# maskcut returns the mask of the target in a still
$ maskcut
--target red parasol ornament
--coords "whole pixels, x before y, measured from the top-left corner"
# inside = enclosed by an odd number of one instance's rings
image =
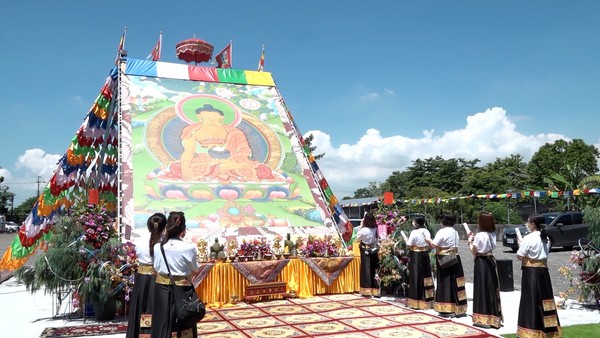
[[[206,62],[211,59],[214,48],[212,45],[205,41],[197,38],[189,38],[191,39],[184,40],[176,44],[176,54],[179,59],[184,61],[188,63],[193,62],[197,64],[202,62]]]

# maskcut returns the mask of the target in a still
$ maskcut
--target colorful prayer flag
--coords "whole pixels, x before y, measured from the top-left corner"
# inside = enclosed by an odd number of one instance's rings
[[[265,54],[265,48],[263,44],[262,50],[261,57],[259,61],[258,68],[257,70],[261,72],[262,72],[264,68]]]
[[[155,45],[152,51],[147,57],[146,59],[150,59],[153,61],[160,61],[161,54],[162,48],[162,32],[160,32],[159,39]]]
[[[215,59],[217,63],[217,68],[231,68],[232,66],[232,43],[230,42],[221,52],[216,55]]]
[[[115,61],[115,65],[118,65],[120,58],[121,51],[124,50],[126,33],[127,30],[125,26],[125,28],[124,31],[120,40]]]

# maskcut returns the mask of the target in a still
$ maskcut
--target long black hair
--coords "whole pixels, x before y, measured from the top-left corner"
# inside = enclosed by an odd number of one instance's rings
[[[377,225],[376,220],[373,214],[369,212],[366,212],[363,218],[363,226],[367,228],[377,228]]]
[[[528,222],[534,224],[540,232],[540,236],[542,240],[542,241],[546,242],[548,239],[548,237],[545,230],[545,217],[542,215],[537,214],[533,214],[528,217]]]
[[[164,245],[169,239],[174,238],[179,238],[181,234],[185,231],[186,227],[186,222],[185,217],[183,212],[175,211],[169,213],[167,220],[166,231],[165,235],[162,239],[160,243]]]
[[[147,227],[150,233],[149,248],[150,254],[153,258],[154,252],[154,245],[159,242],[162,234],[167,224],[167,220],[166,216],[162,213],[156,213],[147,219]]]

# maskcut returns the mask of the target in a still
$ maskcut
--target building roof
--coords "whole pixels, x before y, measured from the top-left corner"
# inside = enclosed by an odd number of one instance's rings
[[[366,198],[362,198],[350,199],[340,200],[339,203],[342,207],[350,207],[368,205],[379,203],[379,198],[377,197],[368,197]]]

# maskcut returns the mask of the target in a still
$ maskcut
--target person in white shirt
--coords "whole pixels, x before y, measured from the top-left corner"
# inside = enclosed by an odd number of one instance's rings
[[[473,313],[472,320],[474,326],[499,329],[502,325],[503,318],[501,306],[500,292],[496,261],[493,255],[493,250],[496,246],[495,220],[491,213],[481,212],[478,217],[478,232],[474,236],[471,232],[468,239],[469,249],[474,256],[474,272]]]
[[[367,211],[361,221],[361,225],[356,236],[356,240],[360,241],[359,245],[361,254],[360,273],[360,289],[359,293],[364,296],[380,296],[379,288],[375,279],[376,273],[379,264],[378,249],[378,238],[377,225],[374,215]]]
[[[149,244],[139,243],[135,247],[138,263],[139,265],[134,277],[134,283],[132,295],[130,299],[130,304],[127,329],[126,338],[136,338],[142,335],[146,336],[150,334],[151,318],[151,313],[153,306],[153,297],[155,281],[155,272],[153,267],[154,245],[159,242],[161,236],[166,226],[167,220],[165,215],[161,213],[156,213],[147,219],[147,225],[150,235]]]
[[[170,212],[168,218],[164,238],[154,246],[155,256],[153,265],[157,274],[156,278],[151,335],[152,338],[161,338],[172,337],[172,332],[174,337],[197,337],[197,331],[196,326],[190,327],[174,327],[175,318],[174,299],[171,289],[171,280],[169,276],[169,268],[175,283],[175,287],[182,288],[189,290],[194,287],[190,278],[193,272],[199,270],[199,265],[197,259],[197,250],[195,245],[181,240],[185,235],[186,228],[184,212]],[[160,248],[164,248],[164,256]]]
[[[436,248],[436,287],[434,309],[438,312],[440,316],[448,317],[465,316],[467,309],[467,298],[466,294],[464,273],[460,257],[458,254],[459,234],[454,228],[456,218],[451,215],[443,215],[441,219],[442,228],[438,230],[433,240],[427,240],[431,246]],[[446,256],[450,254],[456,254],[456,264],[445,268],[441,268],[439,262],[441,256]]]
[[[426,226],[425,218],[421,217],[416,217],[412,223],[413,229],[406,241],[406,245],[409,251],[409,278],[408,307],[415,309],[429,309],[433,308],[434,294],[434,285],[432,276],[431,265],[429,254],[430,247],[426,239],[431,240],[431,236],[429,231]]]
[[[528,217],[527,226],[530,232],[519,243],[519,247],[516,258],[522,261],[522,271],[521,294],[518,318],[517,337],[562,337],[562,332],[554,299],[552,286],[547,264],[548,255],[550,251],[550,243],[544,229],[545,217],[541,215],[535,214]]]

